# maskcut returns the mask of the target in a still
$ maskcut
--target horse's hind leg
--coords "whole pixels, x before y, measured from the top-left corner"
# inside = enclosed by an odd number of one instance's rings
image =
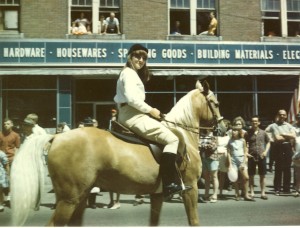
[[[159,224],[160,214],[163,202],[163,194],[151,194],[150,197],[151,207],[150,222],[150,226],[158,226]]]
[[[72,227],[78,226],[82,226],[83,224],[83,216],[86,206],[87,197],[84,197],[84,198],[80,203],[73,214],[68,224],[68,226],[74,226]]]
[[[74,212],[77,205],[75,204],[77,203],[71,203],[60,200],[57,203],[57,205],[54,213],[47,225],[50,226],[63,226],[67,225],[71,218]]]

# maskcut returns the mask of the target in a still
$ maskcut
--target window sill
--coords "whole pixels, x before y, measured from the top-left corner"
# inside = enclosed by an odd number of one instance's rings
[[[24,33],[20,33],[17,31],[6,30],[4,31],[0,31],[0,39],[10,39],[8,38],[17,39],[24,38]]]
[[[168,40],[174,40],[191,41],[222,41],[222,36],[218,36],[202,35],[169,35],[165,38]]]
[[[300,37],[282,37],[274,36],[272,37],[261,37],[261,41],[264,42],[288,42],[286,43],[291,42],[298,42],[300,41]]]
[[[90,39],[107,40],[125,40],[125,34],[107,34],[103,35],[97,34],[86,34],[78,35],[70,34],[66,34],[66,38],[69,39]]]

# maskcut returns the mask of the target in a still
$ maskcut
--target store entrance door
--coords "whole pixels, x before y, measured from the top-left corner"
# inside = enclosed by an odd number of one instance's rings
[[[97,120],[99,125],[98,128],[104,129],[108,129],[109,128],[109,124],[111,117],[111,110],[114,109],[115,109],[115,103],[113,102],[98,102],[93,104],[93,115],[96,120]]]

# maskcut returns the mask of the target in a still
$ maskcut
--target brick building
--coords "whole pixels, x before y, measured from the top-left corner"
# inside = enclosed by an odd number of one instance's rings
[[[225,118],[232,119],[237,116],[242,116],[247,120],[254,114],[260,115],[265,125],[272,121],[277,110],[281,108],[289,109],[291,98],[299,83],[300,53],[299,37],[300,27],[300,0],[251,0],[247,1],[233,0],[229,1],[213,0],[49,0],[32,1],[27,0],[0,0],[0,79],[1,95],[0,104],[2,108],[1,118],[10,117],[18,123],[30,112],[36,112],[40,117],[40,125],[49,128],[55,128],[56,124],[65,121],[73,128],[85,117],[89,116],[99,119],[100,127],[107,128],[110,115],[110,109],[114,106],[113,99],[117,77],[126,60],[126,50],[134,43],[141,43],[149,48],[149,65],[154,75],[152,81],[146,86],[148,102],[167,113],[177,100],[194,87],[196,80],[208,79],[212,90],[216,93],[221,104],[221,111]],[[120,23],[121,34],[107,34],[103,35],[98,33],[100,16],[108,17],[110,12],[114,12]],[[75,22],[82,12],[86,17],[90,31],[86,34],[71,34],[72,26],[77,26]],[[215,35],[198,35],[208,29],[211,11],[216,17],[218,24]],[[173,35],[173,26],[176,21],[180,22],[181,35]]]

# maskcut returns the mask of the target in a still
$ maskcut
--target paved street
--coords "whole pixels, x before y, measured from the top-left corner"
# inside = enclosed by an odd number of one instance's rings
[[[199,213],[202,226],[283,226],[300,225],[300,197],[296,198],[291,195],[281,196],[277,196],[273,195],[272,183],[274,174],[268,173],[267,178],[267,193],[269,197],[267,201],[260,199],[259,191],[259,187],[256,187],[256,202],[234,201],[234,190],[224,193],[228,196],[224,200],[220,200],[216,203],[199,203]],[[113,210],[103,209],[102,207],[109,203],[109,194],[103,191],[102,196],[97,196],[96,200],[98,209],[87,209],[85,215],[84,226],[147,226],[148,222],[150,207],[149,198],[145,198],[145,203],[137,206],[133,206],[134,200],[134,195],[121,195],[121,208],[117,210]],[[176,198],[171,201],[164,203],[161,218],[161,226],[186,226],[188,225],[183,204]],[[33,211],[25,226],[44,226],[54,211],[50,209],[54,200],[54,193],[49,193],[52,187],[48,178],[46,185],[46,191],[43,197],[43,202],[40,211]],[[10,216],[11,212],[9,208],[5,208],[4,212],[0,213],[0,222],[1,226],[10,226]],[[256,176],[256,185],[258,185],[258,180]],[[200,193],[203,194],[203,189],[200,189]]]

